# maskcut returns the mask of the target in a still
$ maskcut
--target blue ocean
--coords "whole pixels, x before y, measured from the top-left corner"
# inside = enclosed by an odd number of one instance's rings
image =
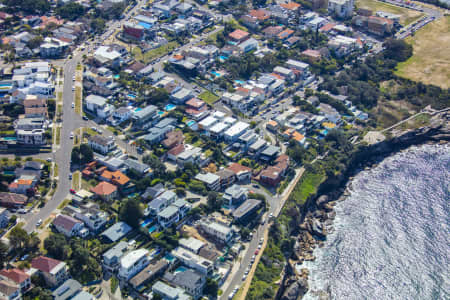
[[[328,236],[324,247],[315,250],[316,261],[302,264],[310,270],[309,282],[310,290],[303,299],[450,299],[450,145],[425,145],[418,147],[413,147],[386,159],[373,169],[361,172],[352,180],[350,196],[336,205],[336,218],[333,224],[332,232]]]

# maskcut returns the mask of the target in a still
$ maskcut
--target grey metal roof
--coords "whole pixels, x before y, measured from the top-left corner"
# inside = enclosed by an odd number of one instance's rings
[[[66,281],[54,291],[53,291],[52,295],[55,300],[64,300],[69,299],[74,296],[77,292],[81,290],[82,286],[79,282],[73,279],[69,279]]]
[[[128,247],[128,245],[125,241],[121,241],[116,245],[103,254],[103,257],[109,260],[110,260],[115,257],[119,258],[123,256],[124,253]]]
[[[129,225],[124,222],[118,222],[103,232],[101,235],[106,237],[113,242],[115,242],[119,240],[132,230],[132,229]]]
[[[250,211],[254,209],[260,205],[261,203],[261,201],[256,199],[249,199],[242,203],[237,209],[233,211],[233,217],[238,219],[244,216]]]
[[[162,210],[159,214],[158,212],[158,216],[163,218],[168,219],[172,217],[173,216],[178,213],[178,207],[172,205]]]

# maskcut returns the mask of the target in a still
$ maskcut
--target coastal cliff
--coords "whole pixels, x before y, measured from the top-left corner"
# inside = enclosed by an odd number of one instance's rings
[[[357,150],[350,157],[345,170],[341,174],[334,176],[328,176],[326,180],[321,183],[315,194],[310,196],[303,206],[299,208],[301,215],[295,219],[295,229],[291,234],[291,238],[295,240],[293,252],[284,269],[280,287],[277,292],[276,299],[290,300],[301,299],[308,290],[308,277],[309,273],[307,269],[297,270],[295,266],[305,261],[315,261],[313,250],[317,247],[322,247],[327,234],[327,228],[331,227],[335,214],[333,207],[337,201],[343,200],[348,194],[348,189],[351,178],[363,169],[371,167],[387,157],[411,146],[427,143],[446,143],[450,141],[450,112],[442,112],[431,117],[430,125],[416,129],[398,132],[388,139],[372,145],[360,145]],[[324,292],[323,298],[328,299],[328,293]]]

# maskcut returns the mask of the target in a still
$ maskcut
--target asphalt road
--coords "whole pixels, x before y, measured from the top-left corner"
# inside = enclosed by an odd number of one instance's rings
[[[56,190],[52,198],[47,202],[45,206],[39,209],[37,208],[24,216],[26,222],[25,229],[29,232],[33,231],[36,227],[37,220],[46,220],[58,206],[67,196],[71,187],[71,180],[69,179],[70,169],[70,156],[73,145],[73,141],[70,137],[70,133],[81,126],[82,120],[80,116],[76,114],[71,105],[74,100],[74,93],[72,90],[73,81],[72,80],[78,62],[81,61],[81,56],[77,56],[72,59],[67,60],[64,66],[63,104],[63,114],[61,132],[61,139],[60,148],[53,153],[46,156],[51,157],[58,166],[58,171],[59,178]]]

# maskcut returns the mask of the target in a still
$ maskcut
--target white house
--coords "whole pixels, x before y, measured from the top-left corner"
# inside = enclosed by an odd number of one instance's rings
[[[99,117],[102,118],[106,118],[111,114],[112,110],[113,110],[111,105],[107,104],[107,99],[101,96],[90,94],[84,99],[85,103],[87,110],[88,110],[94,113]]]
[[[224,139],[228,142],[234,142],[251,126],[247,123],[239,121],[234,125],[225,131],[224,135]]]
[[[213,221],[205,220],[201,220],[200,225],[201,229],[205,231],[206,233],[220,241],[226,243],[230,241],[233,235],[233,231],[232,228],[223,225]]]
[[[21,144],[32,145],[42,145],[46,143],[45,134],[45,129],[21,130],[21,129],[16,131],[17,143]]]
[[[332,14],[334,14],[341,18],[344,18],[351,17],[353,13],[354,1],[352,0],[329,0],[328,3],[328,12]]]
[[[187,266],[203,274],[208,274],[212,272],[214,266],[213,262],[194,253],[186,249],[178,247],[172,251],[171,254],[180,261]]]
[[[138,249],[128,253],[121,258],[119,271],[118,276],[127,281],[139,272],[148,265],[150,261],[149,258],[149,251],[145,249]]]
[[[85,237],[87,236],[89,232],[84,226],[83,222],[67,215],[60,214],[54,219],[53,223],[52,223],[56,230],[59,232],[63,234],[67,237],[71,237],[78,236]]]
[[[100,153],[104,155],[116,148],[116,145],[113,138],[112,137],[108,138],[98,135],[94,135],[89,137],[88,141],[88,145],[96,152]]]

